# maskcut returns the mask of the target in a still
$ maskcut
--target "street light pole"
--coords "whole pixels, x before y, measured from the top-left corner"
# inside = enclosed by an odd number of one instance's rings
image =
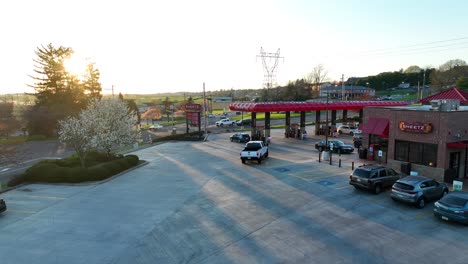
[[[328,145],[328,139],[329,129],[328,122],[329,124],[328,115],[329,99],[329,91],[327,91],[326,106],[326,136],[325,145],[326,149]]]

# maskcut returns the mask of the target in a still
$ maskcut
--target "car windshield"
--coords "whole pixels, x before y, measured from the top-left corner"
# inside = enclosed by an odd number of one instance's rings
[[[464,198],[459,197],[452,195],[448,195],[446,196],[439,201],[444,204],[449,206],[460,207],[464,207],[466,204],[468,200]]]
[[[353,176],[355,176],[363,178],[369,178],[370,176],[370,171],[361,169],[356,169],[355,171],[354,169]]]
[[[414,186],[406,184],[399,182],[397,182],[393,185],[396,187],[400,189],[407,190],[413,190],[414,188]]]

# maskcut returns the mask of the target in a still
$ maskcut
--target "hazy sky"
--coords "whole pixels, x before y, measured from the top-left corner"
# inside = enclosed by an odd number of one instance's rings
[[[262,46],[266,52],[276,52],[279,47],[284,60],[279,61],[276,80],[281,86],[291,80],[300,79],[317,65],[322,63],[332,81],[345,77],[374,75],[386,71],[395,71],[412,65],[437,67],[450,59],[460,59],[468,61],[468,1],[458,0],[393,0],[389,1],[379,0],[326,0],[321,1],[305,0],[264,1],[246,0],[227,1],[219,0],[156,1],[134,0],[130,1],[78,0],[18,0],[2,2],[0,10],[1,37],[0,46],[0,94],[33,91],[25,85],[33,82],[27,75],[33,73],[34,52],[38,46],[52,44],[57,47],[61,45],[73,48],[78,61],[88,58],[94,62],[101,73],[101,82],[106,93],[114,85],[116,92],[129,93],[153,93],[183,91],[201,91],[205,81],[207,90],[254,88],[261,88],[263,81],[263,68],[261,59],[257,58]]]

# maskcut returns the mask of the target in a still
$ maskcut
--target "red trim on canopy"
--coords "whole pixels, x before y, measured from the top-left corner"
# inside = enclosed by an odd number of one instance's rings
[[[262,103],[249,103],[241,102],[231,103],[229,106],[230,110],[234,111],[255,112],[269,112],[292,111],[322,111],[327,109],[330,110],[359,110],[369,106],[406,106],[408,103],[401,101],[340,101],[338,102],[329,102],[327,107],[327,102],[278,102],[270,103],[272,102]]]
[[[369,119],[364,125],[362,131],[367,134],[372,134],[377,135],[383,137],[388,137],[389,133],[389,120],[385,118],[369,118]]]
[[[455,148],[462,149],[468,148],[468,141],[460,141],[458,142],[453,142],[447,143],[447,147],[451,148]]]

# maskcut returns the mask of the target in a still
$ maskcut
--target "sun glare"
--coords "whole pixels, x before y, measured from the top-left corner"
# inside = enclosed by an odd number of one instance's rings
[[[87,64],[86,60],[75,56],[72,56],[72,57],[64,61],[64,64],[66,71],[75,76],[79,78],[80,78],[85,74],[86,70]]]

